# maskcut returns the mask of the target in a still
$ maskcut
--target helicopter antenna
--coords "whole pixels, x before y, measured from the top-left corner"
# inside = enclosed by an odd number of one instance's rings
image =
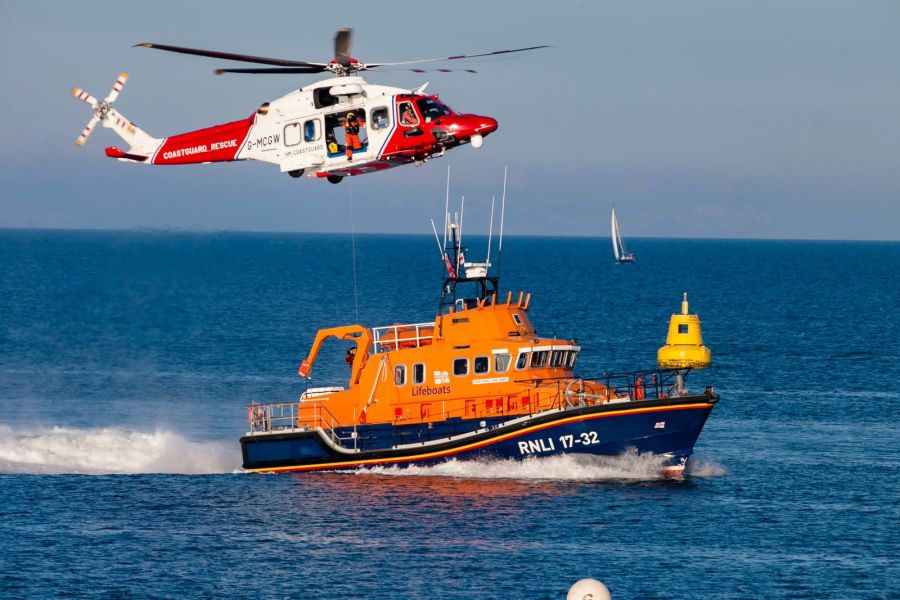
[[[490,266],[490,260],[491,246],[492,236],[493,220],[495,200],[495,196],[492,196],[489,231],[488,244],[486,263]]]
[[[504,166],[504,172],[503,189],[502,193],[501,208],[500,224],[499,239],[498,256],[497,277],[499,278],[502,261],[502,251],[503,233],[505,214],[505,206],[507,182],[507,174],[508,166]]]

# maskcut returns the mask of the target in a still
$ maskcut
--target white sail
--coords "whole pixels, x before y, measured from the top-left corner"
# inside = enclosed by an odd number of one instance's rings
[[[611,221],[611,236],[615,259],[618,261],[620,259],[619,242],[619,235],[616,214],[614,206],[612,210]]]

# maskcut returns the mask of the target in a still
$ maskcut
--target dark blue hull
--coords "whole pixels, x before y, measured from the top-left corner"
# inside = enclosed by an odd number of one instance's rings
[[[338,469],[377,465],[426,465],[448,460],[515,459],[568,453],[615,456],[631,450],[666,456],[670,467],[683,467],[717,399],[714,395],[580,407],[525,416],[474,420],[459,420],[411,426],[369,425],[335,430],[332,435],[321,430],[270,432],[247,435],[241,439],[244,469],[257,471],[294,471]]]

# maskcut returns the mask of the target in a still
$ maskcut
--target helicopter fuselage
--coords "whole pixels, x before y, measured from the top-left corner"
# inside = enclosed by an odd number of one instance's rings
[[[281,171],[298,177],[305,172],[308,177],[328,177],[333,183],[346,176],[360,175],[412,163],[418,164],[464,143],[480,147],[484,137],[497,129],[497,121],[491,117],[456,113],[434,96],[413,90],[370,84],[357,75],[323,80],[264,104],[248,118],[171,136],[160,140],[155,148],[132,148],[126,153],[114,147],[107,148],[106,155],[122,160],[157,165],[169,165],[254,160],[278,165]]]

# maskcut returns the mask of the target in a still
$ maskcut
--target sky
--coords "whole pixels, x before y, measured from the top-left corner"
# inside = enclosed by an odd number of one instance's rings
[[[624,237],[900,240],[900,3],[872,1],[710,1],[558,2],[329,3],[135,2],[98,3],[5,0],[0,5],[0,228],[160,229],[324,232],[431,233],[428,219],[442,215],[447,165],[452,166],[451,197],[466,196],[466,221],[486,231],[491,195],[500,195],[504,165],[509,169],[506,233],[525,235],[609,235],[609,209],[615,204]],[[160,137],[249,116],[260,104],[315,81],[318,76],[212,75],[213,68],[240,64],[131,47],[143,41],[302,60],[329,61],[336,29],[354,28],[354,56],[364,62],[395,61],[549,44],[552,48],[473,65],[479,73],[370,72],[369,82],[413,88],[425,83],[456,111],[495,116],[501,127],[478,149],[465,145],[423,165],[346,179],[339,185],[281,174],[276,166],[257,162],[158,167],[120,163],[104,156],[104,147],[121,142],[110,130],[96,128],[84,149],[73,145],[92,112],[69,95],[74,85],[104,97],[121,70],[131,74],[115,108],[152,135]]]

